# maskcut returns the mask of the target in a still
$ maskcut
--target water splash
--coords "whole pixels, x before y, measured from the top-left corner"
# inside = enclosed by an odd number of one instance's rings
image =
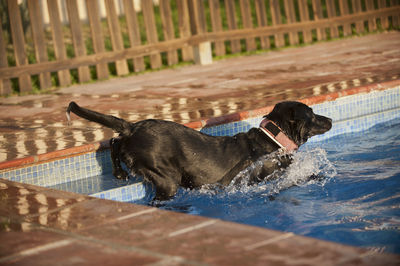
[[[324,144],[324,149],[319,148],[320,143],[304,146],[294,154],[292,164],[284,170],[274,172],[269,180],[252,185],[249,181],[251,175],[260,172],[259,168],[265,160],[273,160],[273,157],[266,156],[240,173],[234,182],[225,188],[208,185],[196,190],[180,189],[175,198],[164,203],[162,208],[274,229],[327,240],[364,247],[376,250],[400,253],[399,244],[399,228],[400,192],[399,187],[400,173],[396,163],[399,159],[400,149],[397,143],[400,124],[391,125],[387,127],[381,127],[357,134],[348,134]]]
[[[277,194],[281,191],[289,188],[293,186],[300,186],[312,184],[317,184],[323,186],[332,178],[337,174],[336,167],[328,160],[326,151],[320,148],[316,148],[303,151],[299,151],[293,154],[293,161],[287,168],[274,171],[271,175],[259,178],[265,180],[258,183],[249,182],[252,176],[257,176],[261,173],[262,167],[266,161],[274,161],[279,165],[277,158],[283,155],[274,153],[262,157],[254,163],[239,173],[227,187],[223,188],[217,185],[204,185],[199,189],[194,191],[186,190],[184,194],[196,194],[212,196],[231,197],[236,194],[246,195],[255,194],[263,196],[272,196]]]
[[[313,184],[317,184],[324,186],[326,182],[337,174],[337,172],[333,164],[328,160],[326,151],[320,148],[316,148],[311,150],[301,151],[294,153],[292,163],[285,169],[278,169],[270,175],[265,177],[261,177],[264,181],[257,184],[250,184],[249,179],[251,175],[257,175],[260,171],[265,160],[277,160],[276,154],[267,155],[261,158],[252,165],[238,174],[233,181],[224,191],[228,193],[237,193],[262,192],[262,196],[269,196],[277,194],[281,191],[289,188],[293,186],[299,186]],[[237,182],[238,178],[241,182]]]

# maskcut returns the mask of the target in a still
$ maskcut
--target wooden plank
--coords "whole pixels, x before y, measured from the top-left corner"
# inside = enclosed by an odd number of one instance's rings
[[[189,0],[188,3],[189,16],[190,20],[191,31],[192,35],[198,35],[203,34],[207,32],[205,19],[204,6],[202,1],[193,0]]]
[[[207,31],[207,25],[205,16],[205,12],[204,1],[200,1],[194,0],[194,3],[196,3],[197,13],[197,18],[201,31],[201,33],[206,33]]]
[[[256,13],[257,19],[258,27],[263,27],[268,26],[267,16],[265,2],[264,0],[255,0]],[[261,47],[262,49],[266,49],[270,48],[270,41],[268,36],[261,36],[260,39]]]
[[[209,4],[211,20],[212,28],[213,32],[219,32],[223,31],[221,19],[221,15],[220,2],[219,0],[209,0]],[[225,46],[224,42],[216,42],[215,45],[215,52],[216,56],[221,56],[225,55]]]
[[[29,13],[31,25],[33,42],[34,42],[35,52],[37,62],[44,62],[48,61],[48,58],[44,33],[43,21],[42,20],[42,15],[39,4],[37,0],[29,0],[27,1]],[[52,86],[51,81],[51,77],[50,72],[44,72],[39,75],[40,86],[42,90],[43,89],[49,88]]]
[[[131,47],[141,45],[141,41],[140,30],[139,26],[136,12],[133,5],[133,1],[131,0],[124,0],[125,15],[128,29],[128,33],[130,41]],[[134,57],[133,60],[134,67],[134,71],[137,72],[144,71],[145,69],[144,58],[142,57]]]
[[[360,0],[352,0],[353,13],[355,14],[363,12],[362,11],[362,9]],[[356,31],[357,33],[361,33],[364,32],[364,25],[363,21],[358,21],[355,23],[356,27]]]
[[[366,12],[344,16],[338,16],[332,19],[327,19],[316,21],[301,22],[294,24],[285,24],[249,29],[239,29],[232,31],[225,31],[217,33],[210,32],[205,34],[158,43],[128,48],[122,51],[108,52],[90,55],[78,58],[73,58],[60,61],[53,61],[37,64],[33,64],[16,67],[0,68],[0,76],[4,79],[16,77],[22,74],[34,75],[42,72],[57,71],[64,69],[75,68],[79,66],[92,65],[99,63],[106,63],[111,62],[129,57],[144,56],[156,52],[163,52],[185,46],[198,44],[205,41],[222,41],[229,40],[233,38],[238,38],[255,37],[265,35],[271,35],[298,30],[309,30],[321,27],[328,27],[333,23],[339,24],[352,23],[362,20],[366,20],[369,16],[373,15],[378,17],[383,16],[391,16],[400,13],[400,5],[371,12]]]
[[[57,60],[63,60],[67,59],[61,23],[60,18],[58,5],[58,1],[51,0],[47,0],[48,10],[49,15],[53,41],[55,56]],[[69,69],[63,70],[57,72],[60,86],[67,86],[71,84],[71,79]]]
[[[306,0],[298,0],[299,7],[300,19],[301,22],[308,21],[310,20],[309,12],[308,7],[308,1]],[[311,43],[312,41],[312,35],[311,31],[307,30],[303,30],[303,38],[305,43]]]
[[[384,16],[385,17],[381,17],[381,22],[383,30],[384,29],[388,29],[389,27],[389,22],[388,17]],[[381,9],[386,7],[386,0],[378,0],[378,8]]]
[[[368,23],[369,31],[375,31],[377,30],[376,17],[370,16],[372,17],[368,19]],[[371,11],[375,10],[374,1],[375,0],[365,0],[366,8],[367,11]]]
[[[189,0],[188,2],[188,6],[192,36],[203,36],[207,31],[203,1]],[[193,46],[194,63],[198,64],[208,64],[212,63],[212,57],[211,42],[208,40],[206,40],[202,43],[200,43]]]
[[[8,67],[8,63],[6,53],[6,46],[5,41],[3,35],[2,27],[0,27],[0,69],[2,68],[6,68]],[[6,78],[1,78],[1,75],[0,78],[0,95],[6,95],[11,93],[12,91],[10,80]],[[1,19],[1,15],[0,17]]]
[[[285,12],[288,24],[295,23],[296,23],[296,18],[295,13],[293,0],[284,0],[285,8]],[[289,32],[289,40],[292,45],[297,45],[299,42],[298,32]]]
[[[240,6],[242,18],[243,26],[244,29],[249,29],[253,28],[252,16],[251,11],[251,7],[249,1],[250,0],[240,0]],[[256,46],[255,39],[253,38],[246,38],[246,47],[247,51],[252,51],[256,50]]]
[[[313,0],[312,2],[313,6],[314,20],[316,21],[324,19],[322,10],[321,1],[322,0]],[[317,28],[316,33],[317,31],[317,40],[325,40],[326,38],[326,33],[325,28]]]
[[[178,18],[179,34],[180,38],[186,38],[191,36],[189,17],[188,6],[187,0],[176,0],[176,2],[178,10]],[[193,60],[193,51],[192,47],[187,46],[182,48],[182,57],[183,61],[189,61]]]
[[[280,7],[279,2],[279,0],[270,0],[270,7],[272,19],[272,25],[278,25],[282,24]],[[279,48],[285,45],[284,35],[282,34],[275,34],[274,36],[275,42],[275,46]]]
[[[167,41],[175,39],[174,27],[173,24],[172,20],[170,4],[170,0],[159,0],[160,13],[162,21],[163,27],[164,37]],[[168,51],[167,55],[168,59],[168,65],[173,65],[178,63],[178,58],[177,51],[175,50],[170,50],[172,51]]]
[[[87,11],[89,20],[92,39],[94,53],[100,53],[105,52],[105,48],[104,37],[101,24],[100,17],[99,9],[98,0],[86,0]],[[101,80],[102,79],[107,79],[109,76],[108,65],[104,63],[100,64],[96,64],[96,68],[97,78]]]
[[[349,14],[350,13],[349,10],[348,2],[346,1],[339,1],[340,12],[341,16],[345,16]],[[350,24],[343,24],[343,32],[344,36],[348,36],[352,35],[351,26]]]
[[[392,15],[392,21],[393,27],[398,27],[400,23],[399,24],[399,20],[400,14],[394,14],[396,15]],[[390,6],[392,7],[400,4],[399,1],[400,0],[390,0]]]
[[[71,34],[75,53],[75,57],[86,56],[86,49],[82,31],[81,26],[78,10],[78,8],[76,0],[66,0],[68,17],[69,19]],[[90,72],[88,66],[78,67],[78,74],[80,82],[86,82],[90,81]]]
[[[202,37],[213,41],[222,40],[227,40],[234,37],[238,38],[242,38],[251,36],[254,37],[262,35],[271,35],[283,33],[292,31],[300,29],[303,30],[309,30],[317,28],[325,28],[330,27],[332,23],[339,24],[349,24],[368,19],[368,17],[372,15],[377,16],[392,16],[400,12],[400,6],[395,7],[387,8],[381,10],[377,10],[373,12],[365,12],[343,16],[338,16],[331,19],[326,19],[315,21],[304,22],[293,24],[284,24],[252,29],[246,29],[230,31],[226,31],[216,34],[210,33]],[[191,38],[190,43],[195,42],[200,42],[199,38]]]
[[[115,51],[119,51],[124,50],[124,47],[122,37],[119,21],[116,11],[114,0],[105,0],[105,5],[107,13],[107,20],[109,28],[112,46],[113,50]],[[116,64],[117,75],[119,76],[126,75],[129,73],[128,65],[126,60],[119,60],[115,62]]]
[[[153,3],[152,1],[144,0],[142,0],[141,3],[145,26],[146,27],[147,43],[150,44],[158,43],[158,38],[156,26],[155,21]],[[150,57],[150,61],[152,69],[156,69],[161,67],[162,63],[161,61],[161,57],[159,53],[155,53],[157,54],[152,54]]]
[[[237,29],[236,11],[235,8],[235,2],[231,0],[225,0],[225,7],[227,19],[228,27],[229,30],[233,30]],[[230,41],[231,47],[231,51],[232,53],[236,53],[241,52],[241,48],[240,41],[236,38],[231,40]]]
[[[336,15],[336,10],[334,1],[326,1],[327,15],[329,19],[335,17]],[[330,32],[331,38],[338,38],[339,36],[338,25],[334,24],[330,27]]]
[[[16,65],[19,66],[28,65],[28,61],[25,49],[25,41],[19,7],[17,1],[13,0],[8,0],[8,6],[12,38],[13,42],[14,52],[16,61]],[[18,75],[20,92],[25,92],[32,91],[32,87],[31,80],[30,76],[26,74],[21,74],[19,77]]]
[[[12,78],[22,74],[28,74],[33,75],[48,71],[58,71],[64,69],[76,68],[82,66],[87,66],[102,63],[108,63],[123,59],[150,55],[156,53],[166,52],[172,49],[177,49],[181,47],[198,44],[201,42],[207,41],[207,35],[201,35],[201,39],[190,40],[193,38],[183,38],[171,40],[172,41],[159,42],[152,44],[138,46],[129,48],[119,51],[114,51],[71,58],[59,61],[53,61],[37,64],[33,64],[17,67],[0,68],[0,77],[5,78]]]

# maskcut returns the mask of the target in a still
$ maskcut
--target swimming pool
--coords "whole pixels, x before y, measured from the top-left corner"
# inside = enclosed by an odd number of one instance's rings
[[[316,142],[304,145],[294,156],[294,163],[278,180],[250,186],[243,184],[239,186],[231,186],[223,190],[210,187],[192,191],[181,189],[173,200],[161,203],[161,208],[269,228],[341,243],[371,248],[376,250],[400,253],[400,124],[396,119],[373,127],[368,131],[344,134],[326,140],[323,144]],[[307,179],[312,174],[320,176],[316,181]],[[254,171],[254,166],[246,171]]]
[[[180,190],[178,196],[171,201],[162,203],[161,208],[235,221],[344,243],[400,253],[399,248],[399,207],[398,172],[396,167],[399,157],[390,157],[399,153],[398,133],[400,128],[395,119],[400,117],[400,87],[398,81],[395,86],[387,87],[377,84],[370,87],[328,95],[303,100],[306,104],[311,105],[315,113],[327,116],[333,119],[334,123],[332,128],[328,133],[314,137],[296,153],[294,163],[284,177],[275,182],[251,187],[244,185],[239,187],[230,187],[221,191],[211,188],[192,191]],[[132,177],[127,181],[116,180],[112,175],[109,149],[98,150],[100,144],[78,147],[69,155],[64,151],[56,152],[52,155],[44,154],[12,162],[0,163],[0,178],[89,195],[96,197],[121,201],[148,204],[153,192],[151,185],[143,183],[140,177]],[[259,125],[262,117],[272,107],[268,107],[231,116],[235,119],[217,125],[203,121],[199,124],[203,126],[202,132],[212,135],[233,135]],[[321,177],[315,180],[308,180],[309,175],[319,173]],[[392,138],[386,145],[380,140]],[[370,156],[367,151],[375,151]],[[383,146],[386,150],[381,152]]]

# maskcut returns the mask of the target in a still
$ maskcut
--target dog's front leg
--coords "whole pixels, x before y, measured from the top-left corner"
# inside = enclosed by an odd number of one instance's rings
[[[250,158],[239,162],[223,176],[220,181],[218,181],[219,184],[225,187],[226,186],[228,186],[237,175],[239,172],[245,169],[253,163],[253,160]]]
[[[269,181],[277,178],[280,175],[274,175],[274,173],[279,173],[290,165],[292,161],[293,160],[291,155],[287,154],[281,154],[283,155],[279,155],[273,160],[265,160],[263,163],[261,170],[256,176],[252,176],[251,181],[251,183],[257,183],[263,181]]]
[[[111,138],[110,142],[111,152],[111,158],[112,162],[113,174],[116,178],[121,179],[128,179],[129,175],[126,171],[122,169],[120,159],[120,139],[118,138]]]

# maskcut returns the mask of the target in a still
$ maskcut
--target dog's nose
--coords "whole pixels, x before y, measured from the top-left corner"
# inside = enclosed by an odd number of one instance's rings
[[[327,123],[326,121],[327,129],[328,130],[330,130],[332,127],[332,119],[327,117],[326,118]]]
[[[317,133],[320,134],[321,134],[331,129],[332,127],[332,119],[324,116],[318,115],[316,115],[317,119],[317,124],[320,128],[322,133]]]

